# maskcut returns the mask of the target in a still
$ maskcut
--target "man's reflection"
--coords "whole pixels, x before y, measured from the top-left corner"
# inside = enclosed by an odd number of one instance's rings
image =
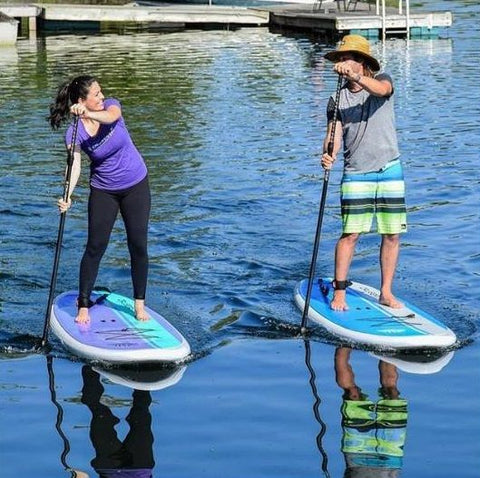
[[[397,387],[398,373],[395,366],[380,360],[378,365],[380,382],[379,399],[375,401],[371,400],[362,391],[355,381],[355,376],[350,363],[351,349],[344,347],[336,348],[335,357],[335,370],[337,383],[344,391],[341,411],[343,432],[342,445],[342,451],[345,457],[346,467],[344,478],[395,478],[399,476],[403,459],[403,451],[406,435],[407,413],[407,401],[400,397],[400,393]]]
[[[91,441],[95,449],[96,455],[91,464],[101,478],[151,478],[154,466],[153,449],[153,435],[151,429],[151,416],[149,409],[151,398],[149,391],[134,390],[132,396],[132,405],[126,420],[129,425],[129,431],[123,442],[119,439],[114,427],[120,421],[111,411],[109,407],[101,403],[101,399],[104,389],[100,381],[100,375],[89,366],[84,366],[82,370],[83,385],[81,401],[90,409],[92,416],[90,431]]]

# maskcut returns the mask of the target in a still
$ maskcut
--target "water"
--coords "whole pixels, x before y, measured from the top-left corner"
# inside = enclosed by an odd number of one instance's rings
[[[299,314],[292,301],[293,285],[308,273],[323,174],[317,162],[325,127],[325,105],[337,81],[322,57],[327,46],[299,36],[285,37],[260,28],[235,31],[189,31],[180,33],[88,36],[51,36],[33,41],[22,38],[14,49],[1,49],[0,160],[2,166],[0,212],[2,220],[0,290],[1,355],[0,404],[0,464],[3,478],[23,476],[70,477],[69,466],[98,477],[90,463],[96,454],[88,431],[96,430],[88,406],[81,402],[82,388],[95,390],[95,377],[51,338],[52,352],[49,357],[31,351],[42,330],[58,223],[54,203],[61,190],[65,154],[60,133],[51,133],[44,118],[59,82],[82,71],[98,75],[107,94],[120,99],[130,131],[148,163],[154,197],[149,243],[151,259],[148,303],[165,315],[188,337],[194,351],[193,359],[168,387],[150,392],[155,476],[183,477],[343,477],[341,410],[342,391],[335,382],[334,354],[339,342],[316,328],[309,343],[298,337]],[[453,10],[455,23],[444,39],[394,40],[374,45],[375,53],[395,79],[398,132],[407,179],[410,232],[404,237],[396,285],[399,295],[442,318],[459,336],[458,346],[432,374],[417,374],[400,369],[399,388],[409,410],[402,477],[478,477],[479,385],[477,332],[479,303],[478,175],[479,125],[477,52],[480,8],[475,2],[441,1],[428,3],[428,9]],[[78,266],[85,238],[87,182],[85,173],[66,225],[57,290],[76,288]],[[130,281],[123,227],[116,225],[97,283],[130,295]],[[332,172],[317,269],[319,273],[331,275],[334,245],[339,233],[338,186],[340,170]],[[374,235],[362,238],[352,270],[352,279],[378,286],[378,238]],[[122,441],[129,429],[125,420],[132,404],[132,390],[103,376],[105,391],[102,401],[120,421],[116,429]],[[379,385],[378,358],[358,349],[351,358],[358,385],[376,402]],[[142,432],[143,448],[148,448],[148,433]]]

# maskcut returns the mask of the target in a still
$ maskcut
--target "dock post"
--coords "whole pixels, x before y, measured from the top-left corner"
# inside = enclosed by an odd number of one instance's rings
[[[382,42],[385,42],[386,40],[386,11],[385,0],[382,0]]]
[[[406,0],[406,31],[407,29],[406,36],[407,40],[411,39],[410,38],[410,9],[409,0]]]
[[[29,17],[28,18],[28,24],[29,32],[36,32],[37,30],[36,16],[31,16]]]

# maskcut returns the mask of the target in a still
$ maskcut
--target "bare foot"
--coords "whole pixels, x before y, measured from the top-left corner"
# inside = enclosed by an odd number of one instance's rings
[[[149,320],[150,318],[148,314],[145,310],[145,300],[135,299],[135,315],[137,320],[144,322]]]
[[[333,298],[330,304],[330,308],[335,311],[347,311],[349,308],[346,302],[346,291],[344,290],[334,290],[333,297]]]
[[[379,303],[385,306],[395,309],[399,309],[404,307],[404,304],[399,301],[395,298],[393,294],[381,294],[379,298]]]
[[[86,324],[90,323],[90,319],[87,307],[80,307],[78,310],[78,314],[76,318],[75,317],[75,322],[81,324]]]

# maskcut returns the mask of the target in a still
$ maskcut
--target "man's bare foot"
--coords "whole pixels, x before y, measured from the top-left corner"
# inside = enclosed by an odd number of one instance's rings
[[[135,315],[137,320],[144,322],[149,320],[150,318],[148,314],[145,309],[145,300],[135,299]]]
[[[346,291],[344,290],[334,290],[333,297],[333,298],[330,304],[330,308],[335,311],[347,311],[349,308],[346,302]]]
[[[75,322],[79,324],[86,324],[90,323],[90,319],[87,307],[80,307],[78,310],[78,314],[76,318],[75,317]]]
[[[382,305],[395,309],[399,309],[404,307],[404,304],[399,301],[395,298],[393,294],[384,294],[382,293],[379,298],[379,303]]]

